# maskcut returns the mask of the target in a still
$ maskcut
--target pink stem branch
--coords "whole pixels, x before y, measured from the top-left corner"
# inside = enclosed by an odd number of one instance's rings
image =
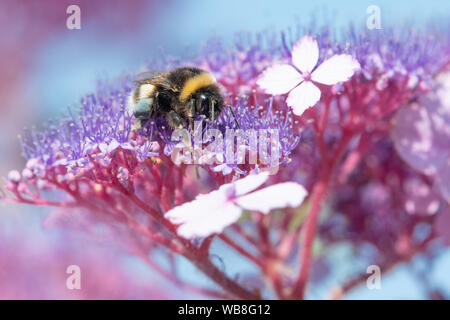
[[[292,292],[292,297],[303,299],[305,290],[309,275],[309,271],[311,263],[312,247],[315,237],[318,219],[323,201],[325,198],[326,194],[332,175],[335,166],[339,163],[340,159],[345,151],[347,146],[353,135],[351,132],[346,132],[344,131],[341,139],[332,153],[334,156],[328,161],[323,157],[322,164],[318,180],[313,188],[311,198],[311,206],[302,229],[302,242],[300,250],[300,269],[297,280]]]
[[[294,288],[292,296],[302,299],[309,275],[309,271],[311,262],[312,247],[315,236],[317,223],[322,203],[325,197],[329,180],[329,172],[323,172],[319,180],[315,185],[312,192],[311,207],[303,227],[302,242],[300,253],[300,260],[301,264],[299,273],[296,284]]]
[[[243,248],[237,244],[226,235],[221,233],[218,237],[222,240],[228,245],[242,255],[247,258],[261,268],[264,268],[264,264],[257,258],[251,254]]]

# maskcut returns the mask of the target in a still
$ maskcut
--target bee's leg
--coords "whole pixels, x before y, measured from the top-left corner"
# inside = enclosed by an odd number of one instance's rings
[[[209,99],[209,104],[210,112],[211,122],[214,123],[215,117],[215,100],[213,99]]]
[[[238,122],[235,114],[231,105],[225,105],[226,108],[227,106],[230,110],[233,116],[236,123],[238,129],[240,129],[240,127],[239,122]]]
[[[202,106],[203,101],[205,98],[203,95],[199,95],[201,96],[197,98],[196,103],[196,108],[195,106],[196,111],[198,114],[202,114],[203,113]]]
[[[140,119],[136,119],[136,120],[132,128],[132,131],[136,131],[142,128],[142,125]]]
[[[149,120],[148,118],[138,118],[135,123],[132,129],[133,130],[138,130],[142,128],[146,125]]]
[[[191,131],[192,133],[194,129],[194,118],[188,118],[189,128]]]
[[[194,129],[194,122],[195,110],[195,106],[194,99],[192,99],[189,101],[188,112],[188,117],[189,127],[191,131],[192,133]]]
[[[171,110],[166,114],[166,118],[169,125],[174,129],[185,129],[185,124],[183,120],[179,114],[173,110]],[[184,144],[190,148],[191,150],[192,148],[192,144],[191,139],[188,132],[184,130],[182,131],[185,131],[181,133],[181,138]]]
[[[172,110],[166,114],[166,119],[170,127],[174,129],[182,129],[185,127],[183,119],[181,117],[176,111]]]

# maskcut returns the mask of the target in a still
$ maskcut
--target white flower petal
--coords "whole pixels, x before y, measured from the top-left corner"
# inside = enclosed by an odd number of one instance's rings
[[[178,234],[183,237],[189,239],[209,236],[213,234],[218,234],[222,233],[224,229],[237,221],[240,217],[242,213],[242,209],[230,203],[219,208],[213,211],[211,209],[194,221],[181,225],[177,231]]]
[[[175,224],[180,225],[176,232],[181,236],[190,239],[198,237],[206,237],[215,233],[221,233],[225,228],[238,220],[243,210],[232,202],[230,197],[238,197],[256,189],[260,186],[268,179],[269,175],[266,171],[255,175],[250,175],[244,178],[231,183],[222,185],[219,189],[206,194],[201,194],[197,196],[195,200],[176,207],[166,213],[165,217]]]
[[[288,97],[286,101],[288,105],[293,108],[293,113],[297,115],[302,115],[304,111],[310,107],[315,105],[319,101],[321,96],[321,92],[318,87],[309,81],[305,81],[297,87],[290,92]]]
[[[295,66],[303,73],[307,72],[311,72],[316,65],[319,57],[319,50],[318,46],[317,41],[310,36],[306,35],[294,44],[292,52],[292,61]]]
[[[222,192],[216,191],[211,192],[211,193],[197,197],[197,199],[174,208],[166,213],[165,217],[175,224],[179,224],[177,231],[179,235],[185,238],[190,239],[201,237],[206,237],[213,234],[222,232],[225,228],[238,220],[243,210],[232,203],[227,201]]]
[[[113,152],[119,147],[121,146],[119,142],[117,140],[113,139],[109,144],[107,148],[107,153],[109,154]]]
[[[351,78],[356,71],[360,69],[358,61],[351,56],[346,54],[342,54],[340,55],[335,55],[325,61],[313,72],[311,76],[312,80],[320,83],[328,85],[332,85],[337,83],[346,81]]]
[[[104,142],[102,142],[97,145],[99,149],[102,154],[106,154],[108,151],[108,144]]]
[[[125,150],[135,151],[133,150],[135,150],[135,146],[130,143],[126,142],[128,143],[124,143],[120,144],[120,147]]]
[[[292,182],[286,182],[273,185],[268,187],[243,196],[235,200],[238,205],[245,209],[259,211],[266,214],[272,210],[277,208],[292,207],[297,207],[301,204],[308,193],[302,185]]]
[[[289,65],[275,65],[265,70],[262,74],[257,81],[258,86],[262,89],[267,93],[275,95],[287,93],[288,92],[302,81],[302,77],[300,73],[293,67]]]
[[[266,182],[269,177],[269,172],[262,172],[255,175],[249,175],[244,178],[235,181],[229,184],[222,185],[219,190],[223,190],[226,194],[230,195],[230,192],[234,196],[238,197],[254,190]]]
[[[213,171],[216,172],[222,172],[222,174],[227,175],[231,173],[233,169],[226,164],[221,164],[213,168]]]

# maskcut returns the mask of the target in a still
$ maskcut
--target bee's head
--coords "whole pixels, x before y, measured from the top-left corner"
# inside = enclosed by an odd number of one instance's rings
[[[223,107],[224,102],[219,90],[218,86],[210,86],[199,89],[193,96],[193,97],[196,102],[196,110],[197,114],[201,114],[206,116],[207,118],[212,119],[212,118],[216,119],[219,115]],[[211,111],[214,110],[214,117],[212,117]]]

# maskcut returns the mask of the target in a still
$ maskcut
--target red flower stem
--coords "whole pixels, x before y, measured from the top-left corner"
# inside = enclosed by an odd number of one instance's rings
[[[238,224],[233,224],[231,227],[234,231],[250,244],[254,246],[255,248],[259,249],[260,245],[259,242],[252,237]]]
[[[161,234],[147,234],[151,238],[156,242],[185,257],[207,276],[222,288],[227,294],[219,294],[202,290],[204,294],[208,293],[218,297],[229,297],[229,295],[236,298],[253,300],[260,299],[260,295],[251,292],[246,289],[231,279],[214,265],[209,258],[209,253],[192,245],[190,241],[179,237],[176,233],[176,227],[159,212],[141,200],[134,192],[134,187],[125,188],[118,180],[115,175],[117,172],[117,168],[113,168],[110,173],[112,180],[109,186],[123,194],[136,205],[165,227],[175,238],[179,243],[163,241]],[[54,184],[71,195],[75,199],[78,206],[85,205],[96,211],[101,211],[103,208],[95,207],[91,207],[88,201],[72,190],[67,183],[59,183],[55,180],[49,180],[49,182]],[[164,271],[144,254],[140,256],[160,272]],[[136,231],[145,234],[151,231],[137,227]],[[170,179],[166,179],[162,189],[169,187]],[[137,224],[131,227],[136,228]],[[48,205],[49,201],[44,204]],[[36,204],[35,200],[32,204]]]
[[[282,260],[285,260],[288,256],[291,253],[292,249],[297,242],[301,229],[302,228],[296,228],[295,230],[291,232],[284,235],[283,236],[280,240],[276,247],[277,256]]]
[[[270,279],[274,290],[276,293],[278,298],[281,299],[286,299],[284,287],[285,288],[284,284],[283,286],[281,275],[277,272],[272,272],[274,273],[270,275]]]
[[[168,272],[161,267],[156,263],[151,260],[145,253],[138,253],[137,255],[147,264],[156,271],[160,274],[166,279],[176,285],[176,286],[198,294],[220,299],[230,299],[230,296],[228,294],[208,289],[198,287],[194,285],[186,283],[181,281],[177,278],[173,276],[173,274]]]
[[[269,232],[266,226],[266,222],[269,217],[263,214],[258,212],[256,217],[257,221],[257,227],[259,235],[259,236],[263,250],[262,249],[262,254],[267,257],[271,257],[272,253],[270,240],[269,237]]]
[[[340,171],[338,175],[337,180],[340,184],[345,183],[349,176],[360,162],[360,161],[366,153],[375,143],[373,138],[373,134],[363,132],[361,136],[358,146],[354,150],[349,153],[341,167]]]
[[[232,280],[223,272],[218,269],[209,259],[209,258],[204,256],[202,257],[197,256],[195,252],[189,252],[186,256],[196,267],[206,275],[227,292],[238,298],[248,300],[260,300],[261,298],[259,295],[251,292],[241,286],[236,282]]]
[[[188,241],[177,236],[175,226],[172,224],[161,215],[143,202],[134,194],[128,194],[127,196],[139,207],[148,213],[164,226],[178,239],[185,248],[183,256],[189,260],[200,270],[217,284],[223,288],[227,292],[241,299],[261,299],[258,295],[252,293],[230,279],[209,260],[209,256],[202,251],[195,247]]]
[[[334,167],[339,163],[340,159],[353,135],[352,133],[344,131],[341,139],[336,147],[332,152],[333,156],[329,161],[325,161],[326,158],[322,157],[322,164],[318,179],[313,188],[311,196],[311,206],[302,229],[302,242],[300,250],[300,268],[296,283],[292,293],[292,297],[295,298],[303,299],[306,286],[309,276],[309,271],[311,263],[312,247],[315,237],[318,219],[320,212],[322,203],[325,198],[328,187],[330,183]]]
[[[12,203],[18,203],[34,205],[39,206],[49,206],[54,207],[71,208],[75,208],[79,206],[79,204],[75,202],[55,202],[47,200],[41,198],[30,200],[26,199],[21,196],[21,197],[16,199],[10,198],[5,198],[1,197],[0,200],[5,202]]]
[[[183,170],[182,168],[178,168],[177,171],[178,171],[178,175],[176,184],[175,195],[175,205],[178,206],[184,203],[183,181]]]
[[[331,95],[326,98],[324,98],[325,102],[324,103],[325,106],[324,111],[321,116],[319,126],[319,132],[323,134],[327,125],[329,112],[330,104],[332,100],[333,96]]]
[[[254,263],[261,268],[264,268],[264,263],[259,259],[251,254],[243,248],[236,243],[226,235],[225,234],[222,234],[218,235],[218,239],[219,238],[224,241],[224,242],[243,256],[245,257]]]
[[[177,241],[171,240],[162,234],[157,232],[152,232],[145,226],[136,221],[135,219],[125,212],[123,212],[128,220],[128,225],[137,232],[145,236],[155,242],[177,254],[184,255],[184,247]]]
[[[170,210],[172,206],[171,207],[170,194],[172,193],[173,189],[173,183],[172,179],[173,175],[173,168],[174,167],[171,166],[167,167],[167,170],[163,180],[163,185],[161,191],[161,205],[164,211],[166,212]]]
[[[149,214],[153,218],[173,233],[175,233],[176,229],[174,225],[172,224],[166,219],[157,211],[145,203],[138,197],[133,193],[134,194],[129,194],[128,197],[140,208]]]
[[[158,166],[160,165],[152,165],[148,163],[146,163],[146,166],[151,174],[152,174],[155,184],[156,183],[158,191],[161,192],[162,184],[161,176],[160,175],[160,171],[155,169],[156,166],[160,167]]]
[[[394,257],[386,259],[382,262],[373,263],[378,265],[385,276],[387,272],[392,270],[401,263],[407,263],[411,261],[414,257],[423,252],[427,249],[429,244],[434,240],[436,235],[434,233],[430,233],[422,242],[410,248],[408,253],[402,255],[398,255],[398,254]],[[334,288],[330,297],[332,299],[340,299],[356,287],[363,283],[367,280],[368,276],[367,272],[365,270],[361,274],[354,276],[342,284],[335,288]],[[413,228],[407,236],[412,236]]]
[[[311,207],[302,229],[302,242],[300,252],[300,263],[301,261],[300,269],[296,284],[294,288],[292,296],[295,298],[303,299],[304,292],[309,275],[309,270],[311,262],[312,247],[315,236],[317,223],[322,203],[325,197],[330,177],[330,172],[324,168],[318,180],[313,189],[312,194]]]
[[[202,251],[195,247],[187,240],[181,238],[176,235],[176,227],[161,215],[139,199],[134,193],[127,196],[139,207],[148,213],[164,226],[180,241],[185,248],[184,254],[183,256],[189,260],[200,270],[217,284],[222,287],[225,291],[230,293],[238,298],[245,299],[261,299],[258,295],[252,293],[244,288],[234,281],[229,278],[221,271],[209,260],[209,256]]]
[[[206,237],[203,241],[199,249],[199,250],[202,254],[207,256],[209,252],[210,247],[215,237],[215,235],[211,235],[211,236]]]

